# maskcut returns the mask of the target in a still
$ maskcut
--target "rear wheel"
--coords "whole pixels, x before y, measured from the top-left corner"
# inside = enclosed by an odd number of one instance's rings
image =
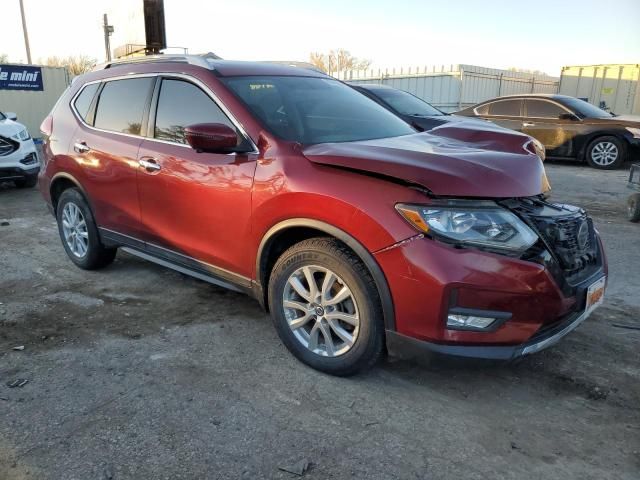
[[[38,177],[37,175],[31,175],[14,181],[15,185],[19,188],[31,188],[36,186],[37,185]]]
[[[277,261],[271,274],[269,285],[269,304],[274,325],[283,343],[298,359],[317,370],[336,375],[351,375],[371,367],[382,355],[384,343],[384,331],[381,304],[374,281],[366,267],[354,253],[336,239],[314,238],[302,242],[288,249]]]
[[[640,193],[635,193],[630,195],[628,199],[627,205],[628,219],[632,222],[636,222],[640,221]]]
[[[117,250],[113,248],[107,248],[102,245],[92,213],[82,193],[77,188],[70,188],[63,192],[58,201],[56,215],[60,237],[65,251],[74,264],[81,268],[89,270],[101,268],[109,264],[114,260]]]
[[[604,136],[598,138],[591,142],[587,149],[587,161],[590,166],[599,169],[614,169],[619,167],[624,163],[625,155],[624,146],[620,140],[613,136]]]

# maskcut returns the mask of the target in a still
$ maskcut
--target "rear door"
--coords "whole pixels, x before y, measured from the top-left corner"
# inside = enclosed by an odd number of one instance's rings
[[[503,127],[518,131],[522,130],[522,99],[502,99],[479,106],[475,108],[476,115],[489,120]]]
[[[137,186],[137,156],[144,132],[145,116],[155,77],[141,77],[105,81],[98,85],[88,84],[74,100],[75,113],[83,119],[72,140],[74,160],[79,165],[82,177],[81,181],[89,196],[98,226],[103,229],[137,238],[140,234],[140,215]],[[92,101],[89,95],[98,86],[97,94]],[[87,95],[83,94],[86,89]]]
[[[525,100],[525,117],[523,121],[523,132],[539,140],[546,147],[548,157],[575,157],[575,138],[581,125],[579,120],[564,119],[560,118],[562,114],[572,113],[555,102],[544,99],[533,98]]]
[[[242,283],[246,278],[237,278],[250,276],[254,261],[246,255],[246,240],[249,236],[251,212],[251,192],[258,154],[220,154],[195,151],[186,143],[184,128],[189,125],[204,123],[223,123],[235,129],[242,136],[237,126],[205,90],[206,86],[193,79],[178,77],[165,77],[158,83],[151,108],[148,137],[141,146],[137,159],[147,165],[152,164],[153,168],[140,168],[138,179],[142,221],[148,251],[193,268],[205,268],[208,272],[236,283]]]

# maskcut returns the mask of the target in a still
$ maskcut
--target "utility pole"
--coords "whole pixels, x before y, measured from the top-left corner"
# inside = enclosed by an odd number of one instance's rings
[[[24,7],[23,0],[19,0],[22,22],[25,46],[27,56],[27,60],[28,64],[32,64],[28,35],[25,16],[25,12]]]
[[[103,22],[104,36],[106,56],[106,61],[111,61],[112,57],[111,58],[110,37],[114,30],[113,26],[109,25],[107,16],[106,12],[103,16]]]

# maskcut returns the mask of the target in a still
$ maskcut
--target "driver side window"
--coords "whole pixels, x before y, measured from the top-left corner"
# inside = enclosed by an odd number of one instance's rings
[[[198,87],[187,81],[172,79],[163,79],[158,100],[154,130],[154,138],[175,143],[187,144],[183,128],[187,126],[202,123],[219,123],[224,124],[236,130],[235,126],[224,113],[208,95]]]

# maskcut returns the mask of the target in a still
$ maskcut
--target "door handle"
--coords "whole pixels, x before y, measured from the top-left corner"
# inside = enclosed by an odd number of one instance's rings
[[[523,122],[523,127],[532,127],[536,125],[535,123],[531,122]]]
[[[76,142],[74,145],[74,151],[78,153],[86,153],[90,151],[90,149],[85,142]]]
[[[138,162],[140,166],[144,168],[147,172],[152,173],[161,170],[161,165],[157,163],[155,159],[149,158],[145,159],[140,159]]]

